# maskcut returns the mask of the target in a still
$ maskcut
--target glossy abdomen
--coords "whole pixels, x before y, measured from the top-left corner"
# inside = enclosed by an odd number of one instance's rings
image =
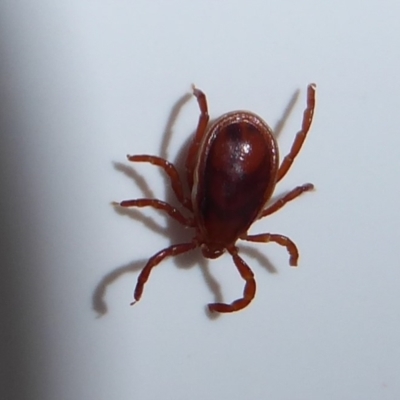
[[[210,129],[203,144],[201,155],[195,174],[197,179],[197,186],[194,198],[195,211],[198,217],[200,230],[205,241],[209,243],[228,245],[232,243],[242,234],[246,232],[249,227],[256,218],[270,196],[275,185],[278,157],[276,143],[268,126],[258,117],[252,114],[242,112],[228,114],[222,117]]]

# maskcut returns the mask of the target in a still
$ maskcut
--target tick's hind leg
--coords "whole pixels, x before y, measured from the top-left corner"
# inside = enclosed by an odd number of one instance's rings
[[[169,256],[175,256],[192,250],[197,247],[197,243],[193,242],[189,243],[186,243],[174,245],[160,251],[150,258],[145,266],[139,275],[136,286],[134,292],[134,297],[135,301],[130,304],[132,305],[139,301],[141,297],[143,292],[144,286],[148,279],[152,269],[156,266],[165,258]]]
[[[234,262],[241,276],[245,281],[245,286],[242,298],[236,300],[230,304],[220,303],[214,303],[208,304],[208,307],[211,312],[215,312],[226,313],[238,311],[246,307],[253,299],[255,295],[256,289],[256,284],[253,273],[247,264],[239,255],[236,247],[232,246],[231,248],[228,248],[229,253],[231,254]]]
[[[259,218],[261,219],[262,218],[276,212],[289,202],[293,200],[302,194],[302,193],[313,190],[314,188],[313,184],[309,183],[302,185],[295,188],[282,197],[278,199],[272,204],[262,211],[262,212]]]
[[[183,206],[191,210],[192,210],[191,202],[184,194],[183,186],[179,175],[174,165],[166,160],[162,158],[156,156],[146,155],[128,155],[127,157],[129,161],[136,162],[147,162],[160,167],[164,170],[169,177],[171,182],[171,186],[177,198]]]
[[[302,126],[301,130],[297,134],[293,143],[291,149],[289,153],[283,160],[279,168],[277,176],[277,181],[280,181],[286,174],[290,168],[295,158],[298,154],[303,144],[312,122],[315,106],[315,97],[316,85],[311,83],[308,87],[307,96],[307,106],[304,112]]]
[[[289,263],[292,266],[297,266],[299,255],[298,250],[294,242],[287,237],[282,235],[265,233],[266,234],[248,235],[241,237],[242,240],[253,242],[261,242],[265,243],[269,242],[273,242],[277,243],[286,248],[290,256]]]
[[[148,199],[144,198],[146,199],[125,200],[119,203],[116,202],[112,204],[119,206],[127,208],[132,207],[151,207],[165,212],[171,217],[183,225],[189,227],[193,227],[194,223],[192,218],[187,218],[180,213],[176,208],[167,203],[157,199]]]
[[[201,143],[207,127],[209,120],[208,108],[205,94],[200,90],[193,86],[193,94],[197,99],[200,110],[200,115],[195,135],[190,145],[186,161],[186,170],[189,187],[191,189],[193,185],[193,172],[197,161],[197,157]]]

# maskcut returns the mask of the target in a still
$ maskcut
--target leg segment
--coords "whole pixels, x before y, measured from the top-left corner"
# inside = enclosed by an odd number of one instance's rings
[[[293,200],[299,196],[304,192],[313,190],[314,188],[313,184],[309,183],[308,183],[301,186],[299,186],[295,188],[268,207],[262,212],[259,218],[261,219],[262,218],[276,212],[289,202]]]
[[[143,292],[144,286],[148,279],[152,269],[156,266],[165,258],[171,256],[175,256],[189,251],[197,247],[197,243],[194,242],[174,245],[160,251],[150,258],[145,266],[139,275],[136,286],[134,292],[134,297],[135,301],[132,302],[131,305],[135,304],[141,297]]]
[[[270,234],[266,233],[266,234],[251,235],[247,235],[241,238],[241,239],[252,242],[262,242],[266,243],[269,242],[273,242],[277,243],[286,248],[290,256],[289,263],[292,266],[297,266],[298,259],[299,257],[299,253],[295,243],[291,241],[288,237],[282,235],[276,234]]]
[[[256,285],[253,273],[247,264],[239,255],[236,247],[232,246],[232,248],[228,248],[229,253],[231,254],[234,262],[241,276],[245,281],[245,285],[243,294],[242,298],[236,300],[230,304],[220,303],[212,303],[208,305],[210,312],[215,312],[226,313],[238,311],[246,307],[253,299],[255,295],[256,289]]]
[[[197,99],[199,105],[200,111],[200,115],[196,132],[194,137],[190,145],[186,162],[186,171],[190,190],[193,185],[193,173],[195,166],[200,145],[206,130],[209,120],[208,108],[205,94],[200,90],[193,86],[193,94]]]
[[[297,134],[291,149],[289,153],[283,160],[278,171],[277,177],[277,181],[280,181],[286,174],[290,168],[295,158],[298,154],[303,144],[312,122],[315,106],[315,97],[316,85],[311,83],[308,87],[307,98],[307,106],[304,112],[303,117],[302,128]]]
[[[181,180],[179,175],[176,169],[173,164],[162,158],[156,156],[144,155],[128,155],[127,157],[129,161],[136,162],[148,162],[154,165],[161,167],[166,173],[170,179],[172,188],[177,198],[183,206],[192,211],[191,202],[189,199],[185,197]]]
[[[114,204],[123,207],[152,207],[158,210],[164,211],[171,217],[180,223],[185,226],[191,227],[195,226],[194,225],[193,219],[184,217],[176,208],[167,203],[160,200],[154,199],[137,199],[133,200],[126,200],[119,203]]]

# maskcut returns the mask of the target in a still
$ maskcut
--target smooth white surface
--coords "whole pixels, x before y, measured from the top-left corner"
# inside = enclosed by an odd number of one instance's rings
[[[400,399],[399,197],[400,46],[398,1],[224,1],[78,1],[3,1],[0,5],[0,33],[2,229],[2,371],[1,398],[46,400],[109,399]],[[110,201],[142,197],[150,191],[131,175],[145,178],[154,197],[172,198],[159,171],[150,165],[128,165],[124,155],[145,153],[165,156],[174,161],[196,126],[199,111],[194,98],[183,105],[170,132],[168,124],[173,107],[189,92],[192,82],[207,93],[211,117],[236,109],[254,110],[274,128],[298,88],[302,90],[278,140],[283,154],[287,152],[301,123],[307,83],[318,84],[316,118],[303,149],[286,179],[279,186],[277,194],[308,181],[318,188],[252,228],[252,232],[274,232],[289,235],[302,251],[298,270],[289,267],[286,250],[276,245],[253,245],[257,251],[242,253],[257,275],[258,291],[254,303],[242,312],[210,320],[204,306],[215,299],[216,290],[205,277],[208,273],[219,283],[224,301],[232,301],[242,293],[243,284],[228,255],[207,263],[198,254],[167,260],[153,272],[140,304],[129,307],[138,272],[149,256],[171,243],[190,237],[190,233],[149,209],[141,213],[155,222],[152,230],[140,220],[116,213]],[[267,260],[277,269],[273,274]]]

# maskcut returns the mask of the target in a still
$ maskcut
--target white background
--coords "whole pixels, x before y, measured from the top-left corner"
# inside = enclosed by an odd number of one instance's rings
[[[281,1],[65,1],[2,1],[0,5],[0,97],[1,261],[1,375],[0,398],[5,399],[64,400],[197,399],[400,399],[400,252],[399,181],[400,115],[400,4],[397,0]],[[271,232],[286,234],[296,242],[301,252],[299,269],[289,268],[286,250],[274,244],[242,245],[242,254],[256,274],[258,286],[256,300],[242,312],[211,319],[205,311],[206,304],[220,298],[229,303],[241,295],[243,284],[229,256],[205,262],[199,252],[167,260],[154,270],[139,304],[129,307],[138,272],[150,256],[167,245],[190,239],[192,233],[151,210],[120,214],[109,204],[113,201],[152,195],[176,203],[160,171],[150,165],[129,165],[125,154],[156,154],[176,161],[196,126],[199,111],[195,99],[185,97],[193,83],[206,92],[212,118],[236,109],[248,109],[260,115],[275,129],[299,89],[299,95],[279,137],[281,152],[286,154],[301,123],[307,83],[318,84],[315,121],[301,153],[276,195],[305,182],[313,182],[318,190],[306,194],[275,215],[252,226],[251,233]]]

